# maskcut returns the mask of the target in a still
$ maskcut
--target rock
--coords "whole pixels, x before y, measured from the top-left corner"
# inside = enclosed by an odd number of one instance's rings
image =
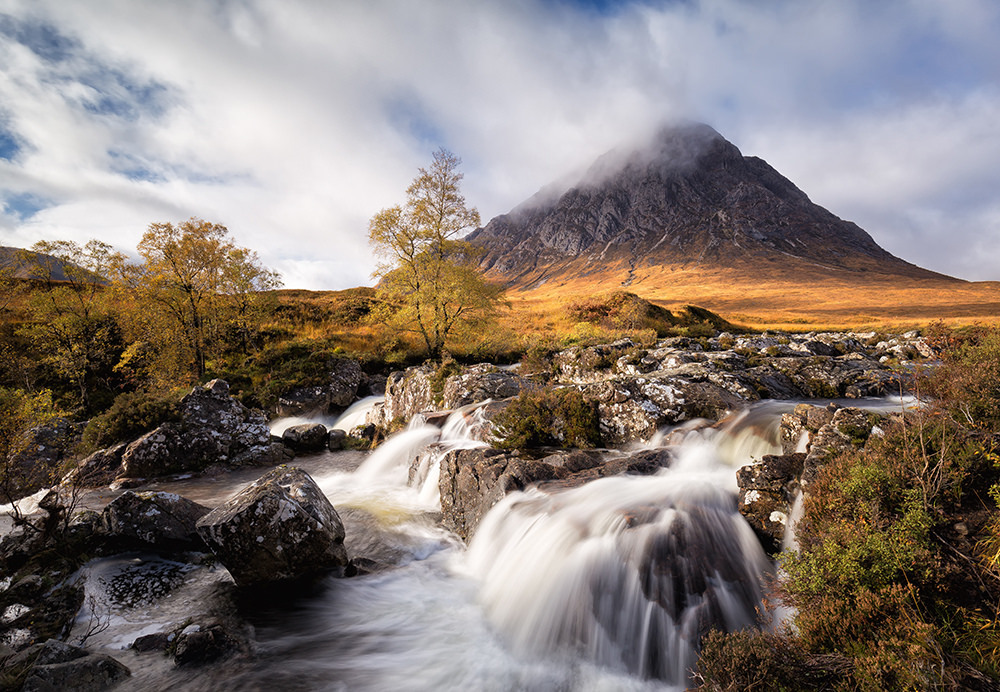
[[[464,368],[460,374],[448,377],[444,384],[442,405],[444,409],[449,410],[491,399],[504,399],[516,396],[528,386],[528,381],[516,373],[500,369],[490,364],[480,364]]]
[[[380,420],[370,422],[381,427],[386,427],[394,420],[408,421],[415,413],[441,408],[436,405],[431,380],[438,368],[433,365],[427,364],[391,373],[387,379],[384,402],[380,408]]]
[[[829,422],[822,426],[814,436],[805,459],[801,481],[804,488],[815,479],[820,467],[840,453],[849,450],[863,447],[872,433],[873,428],[881,421],[885,419],[886,415],[851,407],[835,409]]]
[[[799,482],[805,458],[804,452],[784,455],[764,455],[758,463],[742,467],[737,473],[737,482],[739,489],[739,500],[738,509],[756,533],[766,551],[773,555],[780,551],[791,513],[794,500],[800,489]]]
[[[328,435],[327,428],[319,423],[305,423],[298,425],[291,426],[282,433],[282,442],[297,453],[310,453],[322,450],[326,444]]]
[[[330,451],[338,451],[343,450],[346,444],[347,432],[337,428],[329,430],[327,440],[327,449]]]
[[[14,499],[22,498],[54,483],[58,478],[59,469],[71,455],[73,450],[81,440],[83,424],[72,422],[65,418],[58,418],[48,424],[30,429],[26,434],[25,446],[22,451],[6,461],[6,470],[7,486],[4,490]]]
[[[575,451],[555,454],[536,460],[522,457],[519,452],[507,452],[493,448],[451,450],[441,459],[439,487],[441,499],[443,524],[465,539],[471,537],[482,518],[490,508],[509,492],[523,489],[530,485],[550,482],[550,488],[564,488],[598,478],[625,473],[649,474],[669,464],[671,458],[668,450],[647,450],[632,454],[610,454],[600,451]]]
[[[129,669],[110,656],[90,653],[84,649],[53,640],[48,640],[41,647],[36,658],[27,675],[21,690],[25,692],[99,692],[108,689],[131,674]]]
[[[122,475],[131,478],[153,477],[177,472],[201,470],[213,464],[223,464],[229,467],[263,464],[273,460],[269,428],[263,412],[248,409],[229,395],[228,384],[222,380],[214,380],[203,387],[196,387],[180,401],[180,422],[165,423],[130,444],[122,456]]]
[[[280,416],[294,416],[317,412],[327,414],[347,408],[358,396],[363,383],[367,386],[367,379],[358,361],[344,358],[339,358],[330,361],[327,367],[326,382],[320,385],[307,387],[296,387],[280,397],[275,412]]]
[[[222,622],[211,620],[206,622],[189,624],[176,634],[173,652],[175,662],[179,665],[188,665],[210,663],[246,651],[246,643],[239,633],[231,632]]]
[[[308,474],[298,468],[278,467],[256,481],[222,505],[200,519],[197,524],[198,533],[240,586],[254,586],[299,579],[345,568],[349,561],[343,544],[344,529],[336,510]]]
[[[209,508],[175,494],[163,492],[140,492],[126,491],[106,506],[102,516],[103,526],[109,537],[117,546],[123,549],[196,550],[205,548],[195,527],[198,520],[209,512]]]
[[[63,478],[62,485],[77,485],[81,487],[97,487],[111,484],[123,471],[122,462],[123,456],[128,447],[128,443],[123,442],[106,449],[98,450],[82,460]]]

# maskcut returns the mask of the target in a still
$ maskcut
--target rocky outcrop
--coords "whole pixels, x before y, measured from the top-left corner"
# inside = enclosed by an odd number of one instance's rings
[[[738,508],[760,539],[765,550],[772,555],[781,551],[784,536],[789,524],[795,499],[800,490],[799,482],[805,457],[801,452],[785,455],[765,455],[758,463],[741,468],[737,473],[737,482],[740,490]]]
[[[214,380],[204,386],[195,388],[180,401],[180,421],[166,423],[131,443],[122,455],[120,472],[115,475],[131,478],[144,478],[185,471],[201,470],[213,464],[221,464],[229,467],[260,465],[280,459],[280,450],[272,449],[269,426],[263,412],[248,409],[229,395],[229,386],[224,380]]]
[[[257,586],[300,579],[343,569],[349,564],[343,543],[345,534],[339,515],[309,475],[300,469],[281,466],[271,471],[198,521],[197,531],[211,550],[226,567],[239,586]]]
[[[369,381],[362,369],[359,362],[351,359],[336,359],[329,363],[324,384],[306,387],[297,387],[280,396],[275,409],[278,416],[294,416],[315,413],[328,414],[341,411],[349,406],[359,396],[359,392]]]
[[[605,451],[576,451],[554,454],[538,459],[526,458],[516,451],[505,451],[493,448],[451,450],[441,459],[439,485],[444,525],[465,539],[470,537],[487,511],[508,493],[538,484],[543,487],[566,488],[599,478],[627,473],[638,474],[650,474],[669,464],[672,459],[668,450],[648,450],[631,454],[609,453]]]
[[[102,524],[110,543],[120,550],[204,550],[204,545],[196,529],[196,523],[209,512],[208,508],[178,495],[164,492],[141,492],[125,491],[104,508],[102,515]]]
[[[809,484],[814,481],[823,465],[840,453],[863,448],[871,437],[880,435],[889,415],[852,407],[840,407],[835,404],[823,407],[800,403],[792,412],[781,416],[780,435],[785,455],[766,455],[757,463],[743,467],[737,473],[739,510],[757,534],[766,550],[772,554],[780,551],[785,534],[791,520],[794,502],[800,493],[808,493]]]
[[[648,440],[663,427],[698,418],[717,420],[760,399],[820,398],[825,399],[853,399],[901,392],[904,384],[897,371],[889,368],[898,353],[920,357],[934,352],[928,342],[916,333],[885,339],[873,333],[812,333],[801,334],[719,335],[709,339],[667,338],[648,348],[627,339],[604,345],[568,348],[553,355],[547,383],[543,374],[530,378],[486,365],[470,366],[443,379],[437,367],[428,364],[389,376],[385,405],[374,410],[371,422],[384,426],[394,419],[409,420],[415,413],[452,409],[478,399],[509,397],[524,390],[548,385],[577,388],[598,404],[602,437],[606,445],[619,446],[638,440]]]
[[[374,407],[368,418],[368,422],[383,428],[389,428],[394,421],[409,421],[415,414],[433,411],[451,410],[489,399],[505,399],[515,396],[525,389],[533,386],[529,380],[514,372],[486,363],[464,367],[453,365],[457,372],[450,374],[434,364],[427,364],[391,373],[387,379],[384,402]]]

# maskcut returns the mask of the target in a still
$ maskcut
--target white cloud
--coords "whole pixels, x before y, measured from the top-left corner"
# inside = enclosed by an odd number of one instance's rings
[[[997,122],[1000,7],[988,0],[868,2],[641,2],[604,15],[549,0],[479,3],[457,0],[312,3],[307,0],[95,0],[81,4],[53,0],[0,0],[0,12],[14,17],[3,28],[49,25],[71,43],[59,43],[62,60],[46,59],[15,40],[0,41],[0,127],[15,132],[25,145],[13,161],[0,160],[0,196],[31,193],[54,204],[24,221],[0,214],[0,242],[22,244],[41,238],[103,239],[131,250],[148,223],[198,216],[226,224],[239,242],[253,248],[294,287],[340,288],[367,282],[374,264],[367,247],[367,219],[381,208],[400,201],[410,179],[442,144],[465,159],[465,195],[488,218],[511,208],[544,185],[671,116],[706,120],[745,151],[763,157],[834,213],[857,221],[893,252],[931,268],[973,278],[996,278],[996,189],[1000,144],[989,123]]]

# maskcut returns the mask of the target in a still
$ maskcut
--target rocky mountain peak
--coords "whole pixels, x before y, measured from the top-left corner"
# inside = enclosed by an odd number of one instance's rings
[[[689,123],[664,127],[641,146],[609,152],[598,159],[576,183],[557,191],[549,187],[467,238],[484,249],[483,267],[491,274],[515,285],[526,285],[571,263],[578,272],[583,264],[593,271],[624,262],[633,268],[645,265],[693,265],[714,268],[759,266],[764,258],[771,268],[805,263],[827,271],[860,271],[942,278],[897,258],[879,247],[864,230],[812,203],[807,195],[760,158],[743,156],[739,149],[707,124]]]

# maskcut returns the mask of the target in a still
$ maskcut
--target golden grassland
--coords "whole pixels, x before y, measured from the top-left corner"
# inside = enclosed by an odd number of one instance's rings
[[[1000,282],[971,282],[943,279],[927,279],[842,272],[757,275],[747,270],[710,270],[680,267],[650,267],[631,273],[622,269],[609,271],[600,275],[566,272],[532,287],[510,289],[507,296],[513,308],[510,319],[517,323],[529,322],[557,326],[568,302],[625,289],[674,312],[685,305],[694,305],[714,311],[729,321],[749,328],[800,331],[836,329],[870,329],[886,331],[924,326],[938,321],[954,327],[976,323],[991,324],[1000,322]]]
[[[952,327],[1000,323],[1000,282],[969,282],[952,279],[916,278],[853,272],[816,272],[804,267],[765,274],[752,267],[725,270],[686,266],[655,266],[634,270],[618,264],[596,271],[570,267],[540,281],[536,276],[529,287],[513,286],[506,292],[509,308],[501,311],[495,327],[456,335],[452,348],[456,354],[481,350],[483,355],[522,351],[536,343],[558,341],[569,343],[585,332],[594,340],[626,335],[584,331],[569,308],[572,304],[628,290],[677,314],[688,304],[711,310],[736,325],[754,330],[810,331],[841,330],[903,331],[939,323]],[[350,353],[372,353],[385,349],[386,333],[363,318],[375,295],[373,288],[361,287],[337,291],[277,290],[278,306],[273,323],[301,339],[322,339]],[[404,335],[394,335],[404,343],[411,341]]]

